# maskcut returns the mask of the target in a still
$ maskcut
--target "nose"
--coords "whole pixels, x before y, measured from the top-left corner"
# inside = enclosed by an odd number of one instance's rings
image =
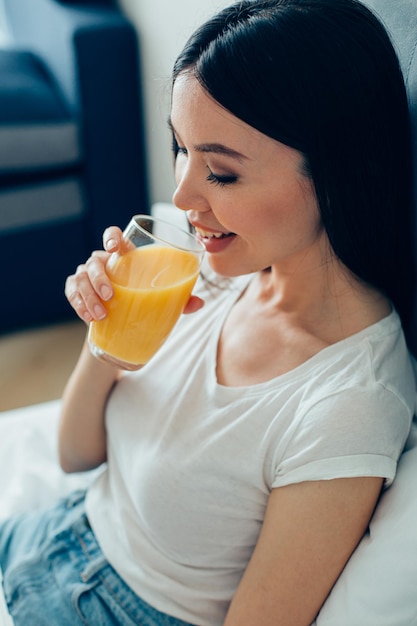
[[[175,175],[177,186],[173,194],[172,199],[173,204],[180,209],[189,212],[200,212],[210,210],[209,204],[200,186],[198,173],[193,170],[189,162],[175,165]]]

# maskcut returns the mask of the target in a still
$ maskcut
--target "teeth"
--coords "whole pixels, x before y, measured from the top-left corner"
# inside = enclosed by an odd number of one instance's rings
[[[208,238],[214,237],[215,238],[220,238],[225,234],[223,233],[215,233],[210,231],[206,231],[199,228],[197,228],[198,233],[203,237]]]

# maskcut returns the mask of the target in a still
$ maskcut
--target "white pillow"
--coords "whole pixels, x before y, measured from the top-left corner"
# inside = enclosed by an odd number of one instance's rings
[[[100,469],[85,473],[65,474],[59,467],[56,447],[58,422],[60,411],[60,400],[0,412],[0,521],[12,515],[50,506],[60,497],[75,489],[86,487]]]
[[[400,459],[396,477],[391,487],[383,493],[370,524],[369,533],[363,538],[338,580],[316,620],[316,626],[412,626],[417,625],[417,424],[414,423],[405,449]]]

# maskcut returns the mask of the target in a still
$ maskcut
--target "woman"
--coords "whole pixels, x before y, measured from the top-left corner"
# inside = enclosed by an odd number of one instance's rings
[[[93,358],[86,345],[64,393],[59,439],[61,465],[68,473],[106,465],[86,494],[76,494],[50,511],[7,522],[0,531],[0,561],[5,574],[6,593],[16,624],[39,624],[40,606],[50,623],[124,624],[225,626],[311,625],[367,527],[383,487],[391,484],[414,410],[415,382],[404,335],[409,329],[414,285],[411,242],[411,165],[407,103],[401,73],[387,34],[371,13],[355,0],[262,0],[237,2],[204,24],[190,39],[174,67],[171,115],[177,187],[173,198],[205,244],[210,271],[188,303],[185,315],[158,354],[140,372],[124,374]],[[104,233],[104,252],[96,252],[67,280],[66,295],[79,316],[87,322],[106,316],[105,303],[113,295],[104,267],[109,253],[119,248],[122,232],[113,226]],[[27,561],[20,556],[29,545]]]

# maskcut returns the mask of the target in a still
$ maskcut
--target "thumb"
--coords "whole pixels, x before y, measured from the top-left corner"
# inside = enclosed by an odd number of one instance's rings
[[[204,300],[196,296],[192,295],[189,300],[185,306],[183,313],[188,314],[193,313],[201,309],[204,305]]]

